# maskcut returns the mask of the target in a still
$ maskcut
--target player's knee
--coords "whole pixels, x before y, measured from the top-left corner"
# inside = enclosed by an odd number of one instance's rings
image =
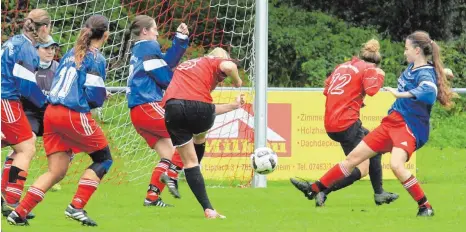
[[[405,171],[404,163],[395,162],[391,162],[390,165],[391,169],[395,174],[399,174],[403,173],[404,169]]]
[[[89,166],[89,169],[93,170],[100,179],[102,179],[104,175],[108,172],[113,163],[113,160],[108,146],[105,148],[95,152],[91,153],[90,155],[93,162],[94,163]]]
[[[59,167],[50,167],[49,170],[50,174],[51,173],[53,180],[54,183],[56,183],[62,180],[66,176],[67,168]]]
[[[360,166],[360,159],[355,155],[351,153],[346,157],[346,158],[345,162],[346,166],[350,167],[351,169],[357,167],[359,164]]]
[[[22,155],[21,156],[26,158],[32,160],[33,157],[37,150],[34,144],[35,143],[32,143],[25,146],[17,153],[22,153]]]
[[[66,174],[66,172],[57,172],[53,173],[54,180],[54,184],[59,182],[65,178]]]

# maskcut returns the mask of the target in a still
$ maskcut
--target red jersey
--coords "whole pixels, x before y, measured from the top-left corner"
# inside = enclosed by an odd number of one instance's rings
[[[358,120],[360,115],[360,109],[363,103],[364,98],[367,93],[370,97],[376,94],[382,86],[384,81],[384,76],[377,73],[375,64],[367,62],[355,57],[351,61],[338,65],[329,77],[326,79],[325,84],[324,95],[327,96],[326,102],[325,119],[325,127],[327,132],[340,132],[345,130],[348,128]]]
[[[161,104],[165,106],[165,102],[171,99],[190,100],[198,101],[212,104],[213,100],[210,92],[215,89],[218,83],[222,81],[226,76],[220,69],[220,63],[226,59],[223,59],[206,56],[196,59],[188,60],[178,65],[173,75],[173,77],[166,91]]]

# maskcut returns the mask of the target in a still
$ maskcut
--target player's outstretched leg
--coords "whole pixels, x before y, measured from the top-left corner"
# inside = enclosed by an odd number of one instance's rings
[[[317,193],[313,192],[312,191],[311,187],[313,183],[300,178],[290,178],[290,182],[300,191],[304,194],[304,196],[310,200],[312,200],[316,197]]]
[[[319,207],[324,206],[324,204],[326,200],[328,195],[332,192],[342,189],[351,185],[355,182],[359,180],[366,175],[367,175],[369,163],[368,161],[365,161],[357,167],[353,169],[353,170],[350,175],[341,180],[338,181],[334,184],[316,195],[316,206]]]
[[[295,187],[302,191],[309,200],[315,198],[315,203],[316,207],[320,207],[324,206],[328,196],[332,192],[337,191],[351,185],[356,181],[357,181],[367,174],[367,170],[369,165],[369,161],[365,161],[359,166],[363,169],[364,173],[363,175],[358,167],[354,168],[350,175],[338,181],[329,187],[318,193],[313,194],[311,188],[312,183],[306,182],[301,182],[293,178],[291,181]]]
[[[191,190],[194,194],[196,198],[203,208],[205,217],[209,219],[213,219],[218,218],[222,219],[227,218],[214,210],[211,204],[206,191],[204,179],[202,175],[195,151],[194,146],[192,140],[186,144],[178,148],[182,156],[185,166],[184,173],[185,171],[186,180]]]

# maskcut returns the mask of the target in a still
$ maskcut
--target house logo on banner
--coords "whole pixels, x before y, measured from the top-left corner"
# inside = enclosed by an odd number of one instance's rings
[[[244,107],[216,117],[214,124],[208,133],[206,145],[206,156],[215,157],[241,157],[250,156],[254,150],[254,115],[251,104],[246,104]],[[291,157],[291,104],[285,103],[269,103],[268,109],[267,146],[271,148],[281,157]]]

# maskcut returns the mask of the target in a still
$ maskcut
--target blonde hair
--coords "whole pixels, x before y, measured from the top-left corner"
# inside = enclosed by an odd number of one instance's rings
[[[26,32],[31,33],[35,41],[41,43],[46,43],[48,38],[48,36],[45,38],[41,38],[39,35],[38,30],[41,26],[45,25],[49,26],[51,24],[51,20],[50,16],[47,11],[46,11],[42,9],[35,9],[31,11],[30,11],[26,18],[24,23],[23,26],[23,30]]]
[[[381,62],[381,56],[379,51],[380,49],[380,45],[379,41],[375,39],[372,39],[363,44],[363,46],[360,51],[359,57],[365,61],[373,63],[378,64]]]
[[[219,47],[215,48],[207,55],[210,56],[218,58],[226,59],[230,59],[230,56],[228,52],[222,48]]]

